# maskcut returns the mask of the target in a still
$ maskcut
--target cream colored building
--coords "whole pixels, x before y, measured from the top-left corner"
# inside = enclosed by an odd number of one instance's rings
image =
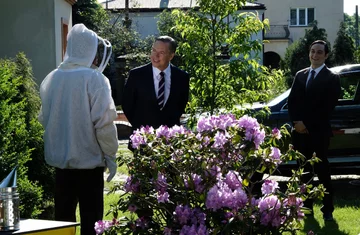
[[[309,24],[316,19],[318,28],[324,28],[327,34],[327,38],[331,45],[333,46],[340,24],[343,20],[344,16],[344,0],[257,0],[256,2],[265,4],[266,8],[265,14],[265,18],[268,18],[270,22],[270,29],[264,34],[264,39],[270,41],[264,45],[264,64],[272,65],[272,67],[276,67],[280,58],[284,58],[285,53],[288,46],[295,41],[305,36],[305,29],[311,29]]]
[[[47,74],[58,66],[62,61],[66,45],[66,37],[68,32],[72,26],[72,6],[77,0],[0,0],[0,20],[2,27],[2,33],[0,39],[0,58],[13,58],[20,52],[24,52],[32,65],[35,79],[39,85]]]

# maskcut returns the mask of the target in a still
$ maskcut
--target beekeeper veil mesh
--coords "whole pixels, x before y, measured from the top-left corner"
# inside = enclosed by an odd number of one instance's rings
[[[99,71],[103,72],[110,58],[112,50],[111,49],[111,43],[107,40],[100,37],[94,32],[91,30],[87,29],[85,25],[81,24],[75,24],[67,35],[67,46],[65,55],[64,60],[60,66],[61,67],[67,67],[73,68],[79,66],[91,67],[92,64],[97,53],[101,55],[103,57],[98,59],[100,63],[98,67]],[[103,51],[102,53],[98,53],[98,45],[100,44],[104,45],[102,47]]]

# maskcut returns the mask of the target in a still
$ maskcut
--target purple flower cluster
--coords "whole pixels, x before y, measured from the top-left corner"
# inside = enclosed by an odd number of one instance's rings
[[[139,191],[140,185],[139,181],[135,180],[132,176],[128,176],[130,177],[127,177],[126,182],[124,186],[125,192],[135,192],[135,193]]]
[[[272,131],[272,137],[274,137],[274,138],[279,140],[279,138],[280,140],[282,136],[280,130],[278,128],[274,128]]]
[[[207,117],[202,117],[198,120],[197,127],[197,131],[200,133],[209,131],[217,129],[224,130],[224,132],[227,128],[236,124],[236,120],[234,115],[230,114],[226,114],[226,115],[215,116]]]
[[[193,224],[193,225],[190,226],[184,225],[180,231],[179,235],[207,235],[209,234],[205,225],[201,224],[198,226]]]
[[[254,142],[255,146],[256,149],[260,148],[259,147],[263,142],[265,137],[265,133],[264,129],[261,129],[259,124],[257,121],[257,119],[245,115],[238,120],[238,126],[245,129],[245,140]]]
[[[231,170],[226,174],[224,182],[228,185],[230,189],[234,190],[238,188],[242,188],[242,179],[238,172],[236,172]]]
[[[219,149],[223,149],[225,144],[227,143],[229,137],[230,137],[226,131],[224,132],[217,131],[217,132],[214,137],[214,141],[215,140],[213,145],[211,146],[214,148]]]
[[[167,140],[171,138],[181,134],[184,135],[191,133],[190,131],[186,129],[182,126],[178,126],[176,125],[171,128],[161,125],[158,129],[154,130],[153,128],[148,126],[144,127],[143,126],[139,129],[134,131],[134,132],[130,137],[131,142],[134,149],[139,149],[141,145],[146,144],[148,140],[146,136],[156,134],[154,135],[158,138],[162,138],[163,137]]]
[[[304,218],[304,214],[301,210],[301,209],[304,205],[302,198],[298,197],[297,197],[294,195],[288,195],[290,196],[286,199],[285,199],[283,203],[284,207],[288,207],[288,214],[295,211],[295,215],[297,218],[298,219],[302,219]]]
[[[204,213],[198,208],[191,209],[188,205],[182,206],[184,205],[178,205],[174,211],[174,215],[176,220],[182,227],[180,234],[188,235],[199,234],[208,234],[208,232],[206,226],[205,227],[206,214]],[[169,228],[165,228],[167,229],[164,229],[164,234],[172,234],[170,233],[169,232]]]
[[[260,199],[258,206],[260,214],[261,214],[260,223],[265,226],[271,225],[271,226],[275,227],[279,227],[281,224],[281,215],[280,213],[281,203],[277,196],[273,195],[269,195],[271,196],[266,196]]]
[[[239,187],[232,189],[230,187],[225,181],[220,180],[208,191],[206,200],[205,204],[208,209],[215,211],[222,208],[226,208],[233,209],[237,210],[245,207],[248,201],[248,198],[246,193],[242,188],[240,184]],[[236,183],[237,179],[233,181],[231,183],[232,188]]]
[[[203,185],[201,176],[196,174],[192,174],[191,177],[194,183],[195,191],[199,193],[202,193],[204,189],[204,185]]]
[[[271,148],[271,152],[268,157],[268,158],[265,159],[265,162],[269,162],[275,164],[277,166],[282,162],[281,159],[281,153],[280,149],[279,149],[276,147],[271,147],[270,150]]]
[[[192,212],[191,208],[187,205],[183,206],[184,205],[178,205],[176,208],[174,213],[175,217],[181,226],[187,224],[188,220],[190,217],[192,213]]]
[[[146,229],[149,225],[149,223],[148,218],[142,217],[138,218],[135,222],[136,226],[141,228],[142,229]]]
[[[197,125],[197,132],[190,131],[181,126],[168,127],[162,126],[155,130],[150,127],[142,127],[134,132],[131,138],[133,148],[143,150],[136,152],[139,157],[134,158],[131,170],[134,174],[127,179],[124,186],[125,191],[132,193],[134,197],[129,197],[128,210],[139,214],[139,218],[132,216],[130,229],[129,223],[119,230],[127,226],[130,231],[154,229],[157,235],[160,231],[165,235],[179,234],[184,235],[205,235],[213,232],[228,233],[228,223],[241,223],[241,234],[254,226],[259,226],[266,229],[280,228],[280,226],[287,226],[288,218],[301,220],[304,216],[301,210],[303,203],[301,198],[293,195],[286,198],[280,192],[278,182],[271,180],[265,180],[261,186],[262,198],[252,197],[251,176],[257,169],[267,168],[272,170],[281,163],[282,154],[277,145],[282,136],[279,129],[262,128],[256,119],[246,115],[238,119],[232,114],[223,115],[207,117],[201,117]],[[147,199],[151,208],[154,216],[141,217],[141,208]],[[99,223],[96,230],[104,232],[112,224]],[[167,216],[170,211],[172,218],[160,219],[154,215],[163,214]],[[140,165],[139,169],[133,168]]]
[[[157,199],[159,203],[165,203],[169,201],[169,193],[167,192],[168,184],[167,186],[167,181],[166,176],[159,172],[158,177],[155,183],[155,188],[158,192],[157,193]]]
[[[276,189],[280,188],[279,187],[278,182],[277,182],[273,180],[265,180],[263,184],[262,183],[261,191],[263,194],[264,195],[272,194],[275,193]]]
[[[94,227],[96,234],[102,234],[106,231],[107,231],[113,226],[115,222],[114,220],[112,221],[100,221],[102,220],[95,222],[95,227]]]

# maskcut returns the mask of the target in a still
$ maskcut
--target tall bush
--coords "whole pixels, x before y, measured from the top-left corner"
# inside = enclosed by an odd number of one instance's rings
[[[2,138],[0,138],[0,178],[4,178],[10,171],[13,167],[18,166],[18,188],[20,200],[20,211],[21,217],[28,218],[32,218],[36,217],[41,213],[43,205],[43,190],[41,185],[52,180],[52,176],[51,171],[47,169],[46,165],[44,164],[42,151],[43,147],[42,136],[43,131],[36,119],[37,113],[39,109],[40,101],[36,88],[36,84],[33,79],[31,65],[23,53],[19,53],[15,59],[4,59],[0,60],[0,134]],[[45,194],[52,195],[52,189]]]
[[[354,39],[351,36],[346,33],[346,28],[345,23],[341,22],[339,30],[337,34],[337,38],[335,39],[333,52],[332,55],[332,61],[334,66],[336,66],[354,63],[355,45]]]

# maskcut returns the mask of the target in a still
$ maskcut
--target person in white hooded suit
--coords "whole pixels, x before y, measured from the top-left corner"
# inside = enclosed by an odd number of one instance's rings
[[[117,132],[113,121],[117,118],[116,109],[111,94],[109,80],[102,74],[111,54],[111,43],[101,38],[94,32],[88,29],[82,24],[75,24],[67,36],[67,45],[65,58],[58,68],[49,73],[40,85],[40,93],[42,104],[39,116],[39,120],[44,127],[45,161],[56,169],[55,196],[55,220],[64,221],[76,221],[75,215],[77,203],[79,203],[81,222],[81,235],[88,235],[95,234],[94,226],[95,222],[103,218],[103,210],[104,168],[109,168],[110,174],[106,181],[110,181],[115,174],[117,166],[115,162],[115,158],[118,147]],[[101,53],[103,58],[98,58]],[[101,64],[95,64],[98,60]]]

